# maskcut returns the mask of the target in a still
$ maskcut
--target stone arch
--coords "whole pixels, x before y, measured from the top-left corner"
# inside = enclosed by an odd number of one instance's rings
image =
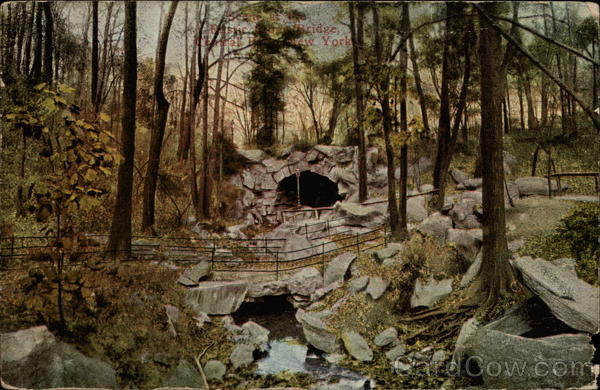
[[[304,206],[315,207],[325,207],[332,206],[336,202],[345,198],[340,195],[338,185],[328,177],[309,170],[304,170],[299,172],[298,177],[293,173],[280,180],[277,186],[277,205],[296,205],[298,192],[297,189],[299,183],[300,191],[300,204]]]

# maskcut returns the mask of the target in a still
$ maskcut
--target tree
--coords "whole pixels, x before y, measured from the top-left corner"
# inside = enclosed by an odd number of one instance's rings
[[[91,67],[91,102],[96,112],[97,110],[98,83],[99,65],[99,52],[98,29],[98,1],[96,0],[92,2],[92,44]]]
[[[124,43],[123,82],[123,91],[122,95],[123,107],[121,121],[122,125],[121,142],[121,153],[123,159],[119,165],[117,184],[117,192],[107,249],[117,258],[129,256],[131,249],[132,223],[131,224],[133,178],[135,143],[136,111],[137,59],[136,8],[136,1],[128,1],[125,6]]]
[[[165,69],[165,60],[169,35],[173,19],[178,5],[178,1],[172,1],[167,15],[162,27],[158,44],[157,57],[155,63],[154,94],[157,110],[151,134],[148,164],[144,184],[142,223],[142,230],[146,230],[152,227],[155,221],[155,199],[162,146],[170,103],[167,100],[164,94],[163,86]]]
[[[43,39],[42,37],[43,25],[42,21],[43,9],[41,5],[38,5],[36,9],[35,34],[35,39],[34,58],[31,71],[31,79],[35,85],[42,80],[42,43]]]
[[[481,121],[480,144],[482,159],[483,181],[482,187],[483,197],[483,235],[482,264],[476,281],[473,285],[476,290],[476,301],[483,302],[484,307],[494,306],[499,298],[511,290],[515,281],[513,271],[509,262],[509,253],[506,239],[505,226],[503,147],[502,116],[501,108],[504,92],[504,70],[501,64],[502,47],[500,34],[492,26],[492,22],[482,15],[483,11],[492,18],[498,13],[499,3],[481,3],[477,8],[479,12],[479,58],[481,73],[480,95],[481,101]]]
[[[44,68],[43,81],[48,84],[52,84],[53,68],[52,66],[53,62],[53,20],[52,11],[51,7],[50,2],[43,2],[43,6],[45,22],[44,53]]]
[[[363,79],[363,69],[361,69],[361,59],[360,50],[364,49],[364,35],[363,31],[364,9],[362,4],[357,4],[358,12],[358,17],[355,18],[353,1],[348,3],[349,9],[351,37],[352,43],[352,54],[354,70],[355,86],[356,121],[357,131],[359,139],[358,147],[359,181],[359,202],[364,202],[368,197],[367,188],[366,157],[366,144],[364,128],[364,111],[365,107]],[[390,219],[392,214],[392,210],[390,210]]]

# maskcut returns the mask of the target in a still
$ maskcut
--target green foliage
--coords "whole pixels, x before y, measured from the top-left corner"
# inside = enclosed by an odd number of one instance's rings
[[[591,284],[598,285],[598,270],[600,255],[600,243],[598,239],[600,235],[600,206],[596,203],[581,203],[576,206],[565,216],[561,220],[555,231],[549,234],[533,236],[521,250],[519,254],[544,258],[548,260],[569,257],[576,259],[576,269],[579,277]]]
[[[117,157],[116,150],[108,145],[112,138],[110,133],[101,129],[99,121],[90,122],[80,117],[80,107],[68,103],[66,98],[75,90],[65,85],[59,85],[56,92],[46,88],[46,84],[40,84],[34,87],[36,97],[30,105],[13,105],[4,118],[13,129],[22,132],[23,139],[29,139],[39,145],[39,155],[50,170],[44,177],[33,182],[21,183],[27,186],[28,211],[36,215],[37,222],[47,222],[51,214],[60,219],[61,214],[68,215],[78,208],[89,209],[99,205],[99,198],[108,191],[97,184],[101,177],[110,176]],[[100,121],[105,121],[109,118],[104,114],[100,114]]]

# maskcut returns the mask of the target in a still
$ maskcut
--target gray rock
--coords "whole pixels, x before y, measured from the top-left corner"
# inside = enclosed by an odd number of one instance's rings
[[[428,215],[427,209],[424,204],[424,197],[412,197],[407,200],[407,217],[408,221],[413,223],[420,222],[426,219]]]
[[[238,150],[237,152],[242,156],[248,160],[253,163],[259,163],[263,161],[265,157],[265,155],[264,151],[256,149],[257,150]]]
[[[280,295],[289,294],[289,291],[287,285],[288,281],[284,279],[279,280],[263,282],[257,282],[253,283],[248,286],[248,290],[246,296],[250,298],[258,298],[266,296],[276,296]]]
[[[229,315],[222,317],[222,322],[223,326],[228,332],[236,334],[242,332],[243,330],[240,326],[236,325],[233,319],[230,315]]]
[[[349,282],[348,289],[353,292],[359,292],[366,288],[369,282],[369,276],[362,276],[357,278],[353,279]]]
[[[556,317],[574,329],[593,334],[598,333],[600,329],[600,289],[593,287],[579,279],[567,270],[542,259],[534,259],[530,257],[521,257],[513,261],[513,265],[521,274],[526,285],[545,302]]]
[[[374,340],[375,345],[382,347],[393,343],[397,341],[398,339],[398,334],[397,330],[393,327],[389,327],[376,336]]]
[[[324,285],[327,286],[331,284],[339,281],[343,282],[349,268],[352,263],[356,258],[356,253],[352,252],[347,252],[337,256],[330,261],[325,270],[323,280],[324,278]]]
[[[481,267],[482,261],[482,256],[480,252],[476,257],[474,262],[470,265],[467,271],[463,276],[461,279],[460,283],[460,287],[463,288],[469,285],[472,281],[477,275]]]
[[[200,312],[194,317],[193,318],[198,328],[202,328],[205,323],[211,323],[212,321],[210,317],[205,313],[204,312]]]
[[[551,260],[552,264],[553,264],[570,272],[572,275],[577,276],[576,267],[576,262],[574,259],[568,258],[562,258],[558,259]]]
[[[463,183],[464,189],[469,190],[474,190],[478,189],[482,187],[482,178],[473,178],[463,181]]]
[[[427,218],[417,226],[417,230],[423,234],[428,235],[441,241],[444,241],[446,237],[446,233],[448,229],[452,228],[452,221],[449,217],[443,216],[438,213],[434,213]]]
[[[313,267],[307,267],[293,275],[287,282],[288,289],[291,294],[296,294],[308,297],[312,295],[318,288],[323,287],[323,278],[319,270]]]
[[[198,313],[203,312],[212,315],[219,315],[234,313],[241,305],[245,298],[247,290],[247,286],[244,282],[234,281],[229,282],[224,281],[220,282],[201,282],[198,287],[188,289],[184,302],[191,309]]]
[[[400,252],[403,247],[403,244],[393,243],[388,243],[388,245],[384,248],[373,252],[373,256],[376,261],[381,262],[389,258],[396,256]]]
[[[378,277],[370,277],[368,285],[366,289],[366,293],[371,296],[372,299],[376,300],[380,298],[386,290],[389,285],[389,282],[382,279]]]
[[[323,287],[316,289],[312,295],[311,293],[310,299],[311,303],[319,300],[331,292],[343,286],[343,279],[341,279],[327,285]]]
[[[446,241],[454,244],[459,254],[465,259],[471,263],[474,261],[479,251],[482,244],[482,239],[478,237],[482,236],[482,232],[479,228],[477,231],[473,231],[461,229],[449,229],[447,232]]]
[[[349,354],[354,358],[361,361],[371,361],[373,358],[373,353],[365,339],[361,335],[353,331],[348,332],[343,332],[341,337],[345,347]]]
[[[529,196],[533,195],[546,196],[548,195],[548,180],[543,177],[522,177],[515,180],[515,184],[517,185],[519,192],[521,196]],[[556,181],[552,180],[551,186],[553,191],[558,190],[558,186]],[[561,182],[562,190],[568,189],[567,185]]]
[[[474,318],[469,318],[462,326],[458,336],[455,344],[455,348],[453,352],[452,361],[456,367],[461,367],[467,351],[472,347],[471,339],[481,324]]]
[[[515,240],[508,242],[508,248],[510,252],[516,252],[522,247],[525,245],[525,241],[521,239],[517,239],[519,240]]]
[[[183,274],[178,278],[177,282],[183,285],[188,287],[197,286],[200,280],[205,277],[209,275],[211,270],[211,264],[205,261],[201,261],[189,269],[185,270]]]
[[[208,381],[214,381],[221,382],[226,372],[226,367],[223,363],[218,360],[209,360],[204,366],[203,370]]]
[[[449,278],[438,281],[431,277],[425,281],[420,278],[417,279],[413,293],[410,299],[411,308],[420,307],[431,307],[452,293],[452,279]]]
[[[358,203],[342,202],[338,202],[334,207],[334,212],[340,217],[345,218],[345,224],[351,226],[360,226],[368,228],[375,228],[379,226],[384,222],[385,218],[384,214],[376,208],[371,206],[364,206]]]
[[[14,386],[30,388],[81,387],[116,388],[116,374],[114,368],[98,359],[87,357],[70,345],[56,340],[45,326],[41,326],[0,335],[0,367],[2,367],[2,379]]]
[[[242,344],[238,344],[240,345],[236,345],[230,355],[230,361],[235,369],[252,364],[254,360],[253,354],[255,347],[253,346]]]
[[[449,213],[456,228],[464,229],[468,229],[479,228],[481,224],[475,215],[475,211],[480,203],[476,199],[468,198],[462,198],[457,201],[453,206]]]
[[[385,353],[385,354],[388,359],[388,360],[393,361],[404,355],[406,351],[406,346],[404,343],[400,343],[390,350]]]
[[[566,334],[532,339],[503,333],[495,330],[491,330],[484,327],[477,330],[472,337],[472,348],[468,352],[473,358],[481,370],[485,386],[491,388],[577,388],[591,383],[594,379],[590,362],[592,358],[594,349],[590,344],[590,337],[582,334]],[[519,368],[519,375],[514,374],[515,367]]]
[[[445,361],[447,356],[447,352],[444,350],[436,350],[433,354],[430,362],[432,363],[430,364],[439,364]]]
[[[202,379],[196,367],[183,358],[174,369],[172,369],[167,378],[163,383],[163,387],[177,387],[200,388],[204,388]]]
[[[233,340],[238,344],[243,344],[250,345],[262,350],[266,350],[266,345],[268,344],[270,331],[258,324],[252,321],[248,321],[241,326],[242,331],[241,334],[233,336]]]
[[[288,232],[286,238],[285,242],[282,249],[282,252],[285,252],[285,259],[289,261],[300,260],[310,257],[317,253],[316,250],[308,239],[304,236],[299,234]]]
[[[296,314],[297,321],[302,325],[304,335],[308,343],[319,350],[329,353],[337,353],[339,350],[339,342],[337,336],[328,330],[325,323],[319,318],[309,313],[299,309]]]
[[[471,178],[470,177],[467,173],[466,173],[457,169],[450,169],[449,172],[448,172],[455,184],[461,184],[465,181]]]
[[[170,305],[165,305],[165,309],[167,317],[168,327],[169,331],[173,337],[177,337],[177,333],[175,327],[178,321],[179,317],[179,310],[177,307]]]

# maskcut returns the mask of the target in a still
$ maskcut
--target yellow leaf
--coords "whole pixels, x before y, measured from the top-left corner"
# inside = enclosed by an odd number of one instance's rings
[[[56,105],[54,101],[55,100],[49,97],[42,101],[41,105],[50,111],[54,111],[56,109]]]
[[[99,119],[103,121],[103,122],[107,122],[111,119],[110,118],[107,114],[103,113],[100,113],[99,115]]]
[[[97,176],[97,172],[93,169],[88,169],[85,174],[84,179],[90,182],[94,181],[95,180]]]
[[[46,85],[46,83],[41,83],[34,86],[34,89],[38,91],[39,91],[43,89]]]
[[[107,168],[102,166],[97,167],[106,175],[108,176],[111,175],[111,171]]]
[[[58,87],[58,89],[60,92],[69,94],[75,92],[75,89],[68,86],[64,84],[59,84]]]

